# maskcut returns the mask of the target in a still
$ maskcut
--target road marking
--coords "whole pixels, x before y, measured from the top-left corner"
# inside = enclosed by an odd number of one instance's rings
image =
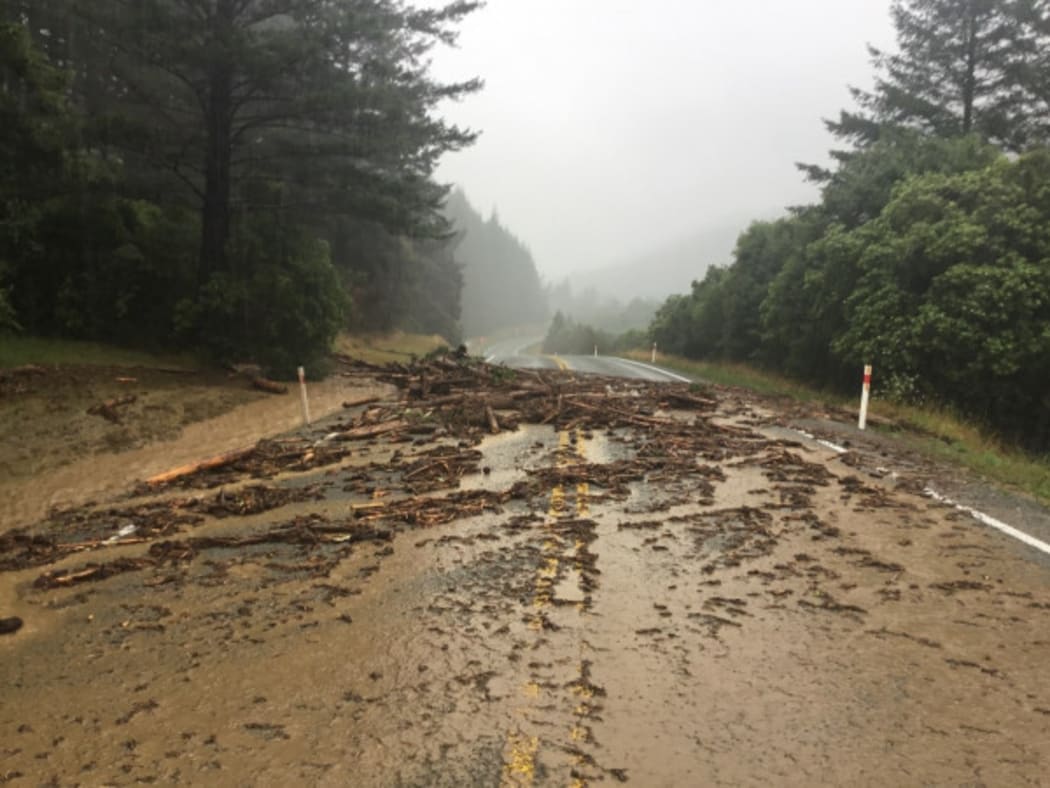
[[[969,515],[980,523],[995,529],[1045,554],[1050,555],[1050,544],[1045,542],[976,509],[960,504],[928,487],[922,491],[925,496],[945,505],[953,507],[957,510]],[[848,449],[828,441],[817,438],[813,435],[802,430],[794,429],[792,431],[839,454],[847,453]]]
[[[1045,554],[1050,555],[1050,545],[1026,533],[973,508],[960,504],[928,487],[923,490],[925,495],[940,503],[953,507],[957,510],[966,513],[983,524],[991,527]]]
[[[812,434],[802,430],[794,429],[792,431],[833,451],[839,454],[844,454],[848,452],[848,449],[844,447],[826,440],[818,438]]]
[[[559,570],[561,543],[553,532],[552,525],[565,514],[565,488],[559,483],[551,491],[545,526],[547,533],[541,553],[542,563],[536,570],[534,591],[532,603],[533,611],[528,620],[529,629],[541,634],[543,626],[543,611],[552,605],[555,581]],[[539,740],[537,736],[528,736],[520,732],[508,734],[505,749],[509,749],[509,755],[505,755],[500,784],[502,788],[530,786],[534,783]],[[522,688],[523,696],[531,702],[516,711],[527,718],[528,711],[539,699],[542,690],[536,682],[530,680]],[[558,446],[556,454],[556,467],[565,467],[568,463],[569,433],[563,430],[558,432]]]
[[[504,764],[501,782],[501,786],[515,786],[532,785],[535,775],[535,758],[539,745],[539,739],[535,736],[528,737],[521,734],[513,734],[510,736],[511,752],[510,761]]]
[[[618,357],[605,357],[608,359],[640,368],[656,373],[680,382],[693,383],[694,381],[689,378],[677,374],[651,365],[629,359]]]

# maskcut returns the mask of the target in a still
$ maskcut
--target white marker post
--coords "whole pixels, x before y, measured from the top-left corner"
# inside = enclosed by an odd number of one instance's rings
[[[298,377],[300,385],[301,405],[303,420],[304,425],[309,425],[311,422],[305,377],[305,373],[304,368],[300,366],[298,369]]]
[[[598,347],[596,344],[594,347],[594,357],[598,357]]]
[[[859,430],[865,430],[870,396],[870,389],[872,374],[872,365],[865,365],[864,370],[863,383],[860,410],[858,424]]]
[[[651,359],[651,363],[655,364],[657,359],[657,343],[654,342],[652,346]]]

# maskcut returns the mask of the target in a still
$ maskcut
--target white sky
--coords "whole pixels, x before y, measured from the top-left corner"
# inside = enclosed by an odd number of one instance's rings
[[[556,281],[569,272],[620,262],[712,227],[778,215],[784,206],[812,201],[817,193],[794,168],[795,161],[823,162],[833,142],[820,121],[851,105],[847,84],[870,86],[872,75],[865,44],[893,45],[888,0],[491,0],[463,24],[458,49],[435,52],[434,72],[442,81],[480,76],[487,82],[482,93],[445,108],[448,119],[483,132],[475,147],[445,158],[437,177],[464,187],[470,200],[486,215],[495,206],[502,221],[531,247],[542,276]]]

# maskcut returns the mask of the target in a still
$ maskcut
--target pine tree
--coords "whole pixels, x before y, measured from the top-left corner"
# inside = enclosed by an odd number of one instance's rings
[[[1028,54],[1020,43],[1024,27],[1014,2],[1007,0],[893,0],[892,13],[899,51],[893,54],[869,46],[878,77],[873,91],[850,89],[860,108],[857,112],[843,111],[838,120],[825,122],[833,133],[863,147],[879,138],[886,127],[905,127],[944,137],[974,134],[1013,150],[1027,145],[1033,130],[1024,126],[1015,110],[1018,100],[1017,72]]]
[[[106,126],[110,141],[141,164],[178,180],[199,203],[201,212],[201,282],[229,268],[228,249],[236,212],[262,209],[316,219],[319,213],[366,215],[401,233],[433,231],[444,193],[431,179],[439,155],[470,143],[475,135],[437,119],[433,109],[443,100],[463,96],[481,87],[477,80],[454,84],[436,83],[427,72],[427,54],[435,44],[455,41],[454,26],[479,4],[460,0],[438,9],[419,9],[395,0],[94,0],[76,6],[79,22],[89,27],[96,48],[93,57],[111,70]]]

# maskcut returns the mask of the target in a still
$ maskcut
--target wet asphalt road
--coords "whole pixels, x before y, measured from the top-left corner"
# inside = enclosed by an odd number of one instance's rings
[[[688,382],[690,378],[658,366],[612,356],[551,355],[530,353],[529,349],[543,340],[538,337],[504,340],[488,345],[481,351],[486,361],[495,364],[504,364],[508,367],[526,369],[565,369],[581,373],[659,382]]]

